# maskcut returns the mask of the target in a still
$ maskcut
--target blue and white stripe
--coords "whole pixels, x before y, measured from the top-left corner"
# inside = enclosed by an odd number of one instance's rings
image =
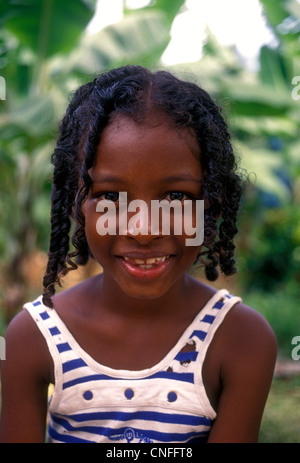
[[[41,298],[24,306],[30,313],[40,329],[46,340],[55,365],[55,384],[54,393],[50,400],[49,413],[48,442],[65,442],[134,443],[138,442],[155,443],[181,443],[206,442],[216,414],[208,400],[202,380],[202,366],[206,352],[215,332],[229,310],[240,299],[233,296],[225,290],[220,290],[208,302],[166,357],[154,367],[140,371],[115,370],[99,364],[80,347],[54,309],[50,309],[43,305]]]

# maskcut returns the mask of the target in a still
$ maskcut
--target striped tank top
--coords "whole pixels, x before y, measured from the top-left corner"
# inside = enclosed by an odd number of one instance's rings
[[[202,367],[207,350],[217,329],[232,306],[242,299],[233,296],[225,289],[216,292],[194,319],[168,354],[157,364],[150,368],[138,371],[116,370],[98,363],[82,349],[58,315],[56,311],[45,306],[40,297],[33,302],[25,304],[24,308],[29,312],[45,338],[55,366],[55,382],[54,391],[49,401],[49,420],[47,441],[53,443],[195,443],[206,442],[216,414],[207,397],[202,378]]]

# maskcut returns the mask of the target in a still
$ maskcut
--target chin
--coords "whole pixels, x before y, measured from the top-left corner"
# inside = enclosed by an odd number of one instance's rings
[[[153,282],[145,281],[134,282],[122,281],[115,278],[114,281],[117,286],[122,293],[128,297],[136,300],[139,299],[144,301],[149,300],[149,301],[153,300],[154,301],[159,299],[165,296],[169,293],[173,286],[172,282],[162,284],[162,281]]]
[[[164,296],[167,292],[166,290],[154,290],[153,288],[149,288],[149,284],[147,288],[135,288],[137,289],[131,288],[121,288],[121,289],[124,293],[127,296],[132,298],[136,300],[139,299],[144,301],[147,300],[152,300],[154,301]]]

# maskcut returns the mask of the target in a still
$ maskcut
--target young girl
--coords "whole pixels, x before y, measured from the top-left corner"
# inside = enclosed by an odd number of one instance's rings
[[[206,92],[194,84],[182,81],[164,71],[153,73],[139,66],[126,66],[101,75],[92,82],[80,87],[74,96],[61,123],[59,137],[53,157],[54,168],[49,259],[44,281],[44,294],[35,301],[26,305],[10,324],[6,337],[6,359],[2,364],[2,413],[0,435],[2,442],[44,442],[47,411],[48,385],[55,384],[49,407],[48,442],[150,443],[257,442],[261,418],[272,378],[276,354],[276,344],[272,330],[262,316],[225,290],[219,291],[191,277],[187,272],[196,261],[202,262],[208,280],[213,281],[218,277],[217,266],[226,276],[235,272],[233,236],[237,233],[236,219],[241,191],[241,186],[227,128],[218,108]],[[175,234],[171,226],[171,233],[152,233],[145,214],[139,216],[139,226],[148,226],[148,233],[138,233],[129,226],[133,210],[128,212],[126,231],[119,229],[120,192],[126,193],[127,201],[142,200],[150,207],[153,200],[204,202],[204,243],[191,246],[186,245],[187,233]],[[91,259],[98,261],[103,271],[73,287],[55,294],[55,286],[67,272]],[[100,234],[96,224],[103,213],[97,207],[100,200],[116,207],[117,233]],[[72,219],[75,223],[72,240],[75,251],[69,253],[69,237]],[[192,212],[194,224],[196,218],[194,206]]]

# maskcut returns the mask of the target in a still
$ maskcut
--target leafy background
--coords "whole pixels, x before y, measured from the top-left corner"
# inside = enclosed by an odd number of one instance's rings
[[[6,100],[0,101],[0,328],[0,334],[4,334],[8,322],[26,301],[36,296],[41,290],[41,277],[45,263],[49,231],[49,207],[51,168],[49,159],[54,146],[58,123],[66,108],[68,94],[100,71],[131,62],[151,67],[162,67],[161,57],[170,40],[170,29],[175,18],[185,7],[185,0],[157,0],[146,7],[135,10],[126,9],[124,1],[124,18],[93,35],[87,34],[86,27],[95,12],[96,0],[75,0],[68,2],[57,0],[0,0],[0,73],[6,81]],[[296,0],[261,0],[267,22],[278,40],[277,48],[261,47],[258,71],[246,70],[233,48],[221,46],[208,29],[202,58],[197,62],[173,66],[170,70],[188,77],[202,85],[222,104],[233,133],[233,142],[242,167],[250,174],[239,222],[240,235],[237,241],[238,275],[217,283],[241,294],[245,302],[263,313],[272,325],[279,342],[279,359],[291,360],[291,339],[300,334],[299,299],[300,267],[300,90],[293,99],[293,76],[300,76],[300,3]],[[296,412],[300,397],[298,376],[288,376],[285,371],[275,377],[265,414],[260,438],[262,442],[300,442],[300,414]],[[74,278],[83,278],[95,270],[89,266],[65,284],[74,284]]]

